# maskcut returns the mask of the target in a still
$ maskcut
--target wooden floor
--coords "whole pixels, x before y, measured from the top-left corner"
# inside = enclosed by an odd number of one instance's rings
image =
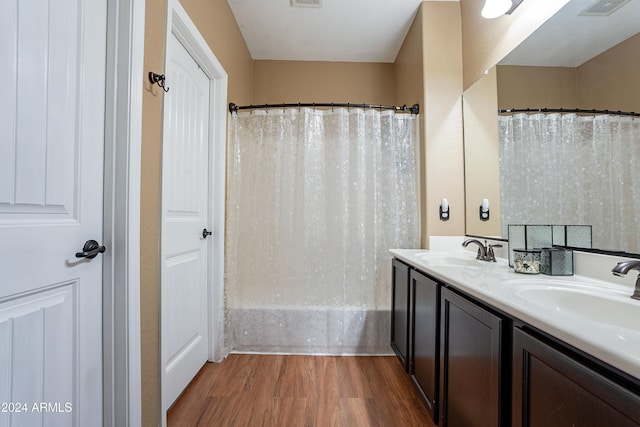
[[[168,427],[209,426],[275,426],[279,427],[326,426],[362,427],[367,426],[400,426],[404,427],[419,426],[435,427],[417,391],[395,357],[362,356],[354,357],[265,355],[244,355],[232,354],[220,364],[207,363],[168,413]]]

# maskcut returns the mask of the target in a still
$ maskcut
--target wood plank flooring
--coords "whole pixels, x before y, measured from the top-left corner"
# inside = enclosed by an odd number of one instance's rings
[[[232,354],[219,364],[207,363],[168,413],[168,427],[211,426],[315,427],[418,426],[435,427],[417,391],[396,358],[392,356],[351,356],[347,357],[274,355]]]

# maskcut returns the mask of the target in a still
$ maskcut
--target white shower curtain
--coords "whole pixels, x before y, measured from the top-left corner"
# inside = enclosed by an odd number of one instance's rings
[[[502,214],[502,232],[505,237],[507,224],[585,224],[593,226],[593,246],[600,249],[623,250],[640,253],[640,119],[616,115],[585,115],[552,113],[548,114],[517,114],[499,117]]]
[[[320,111],[305,108],[234,114],[229,117],[229,133],[225,305],[227,350],[239,351],[336,354],[389,353],[390,265],[389,248],[419,248],[419,229],[415,150],[417,121],[414,115],[360,109]]]

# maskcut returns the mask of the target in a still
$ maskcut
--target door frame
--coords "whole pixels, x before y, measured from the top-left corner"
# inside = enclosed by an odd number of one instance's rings
[[[212,227],[213,234],[209,240],[207,285],[208,333],[209,343],[208,360],[214,362],[222,360],[224,356],[224,298],[224,241],[225,219],[226,159],[227,82],[228,77],[226,72],[199,31],[178,0],[169,0],[167,10],[167,26],[165,44],[165,59],[164,68],[167,69],[169,62],[168,48],[170,37],[175,36],[200,67],[209,79],[209,105],[210,109],[209,136],[209,195],[208,199],[209,223]],[[162,426],[166,425],[166,409],[161,406]],[[166,103],[166,99],[163,108],[163,123]],[[162,372],[160,372],[162,390]],[[162,342],[162,330],[160,334]]]
[[[105,101],[104,202],[103,241],[109,250],[104,254],[103,271],[103,426],[141,426],[140,267],[140,193],[142,116],[145,10],[145,2],[133,0],[107,0],[107,55]]]

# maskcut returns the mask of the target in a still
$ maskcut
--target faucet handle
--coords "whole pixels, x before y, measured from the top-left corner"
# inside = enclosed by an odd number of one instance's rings
[[[493,248],[499,247],[503,247],[503,245],[501,244],[491,244],[487,246],[487,260],[488,260],[492,262],[496,262],[496,260],[494,250]]]

